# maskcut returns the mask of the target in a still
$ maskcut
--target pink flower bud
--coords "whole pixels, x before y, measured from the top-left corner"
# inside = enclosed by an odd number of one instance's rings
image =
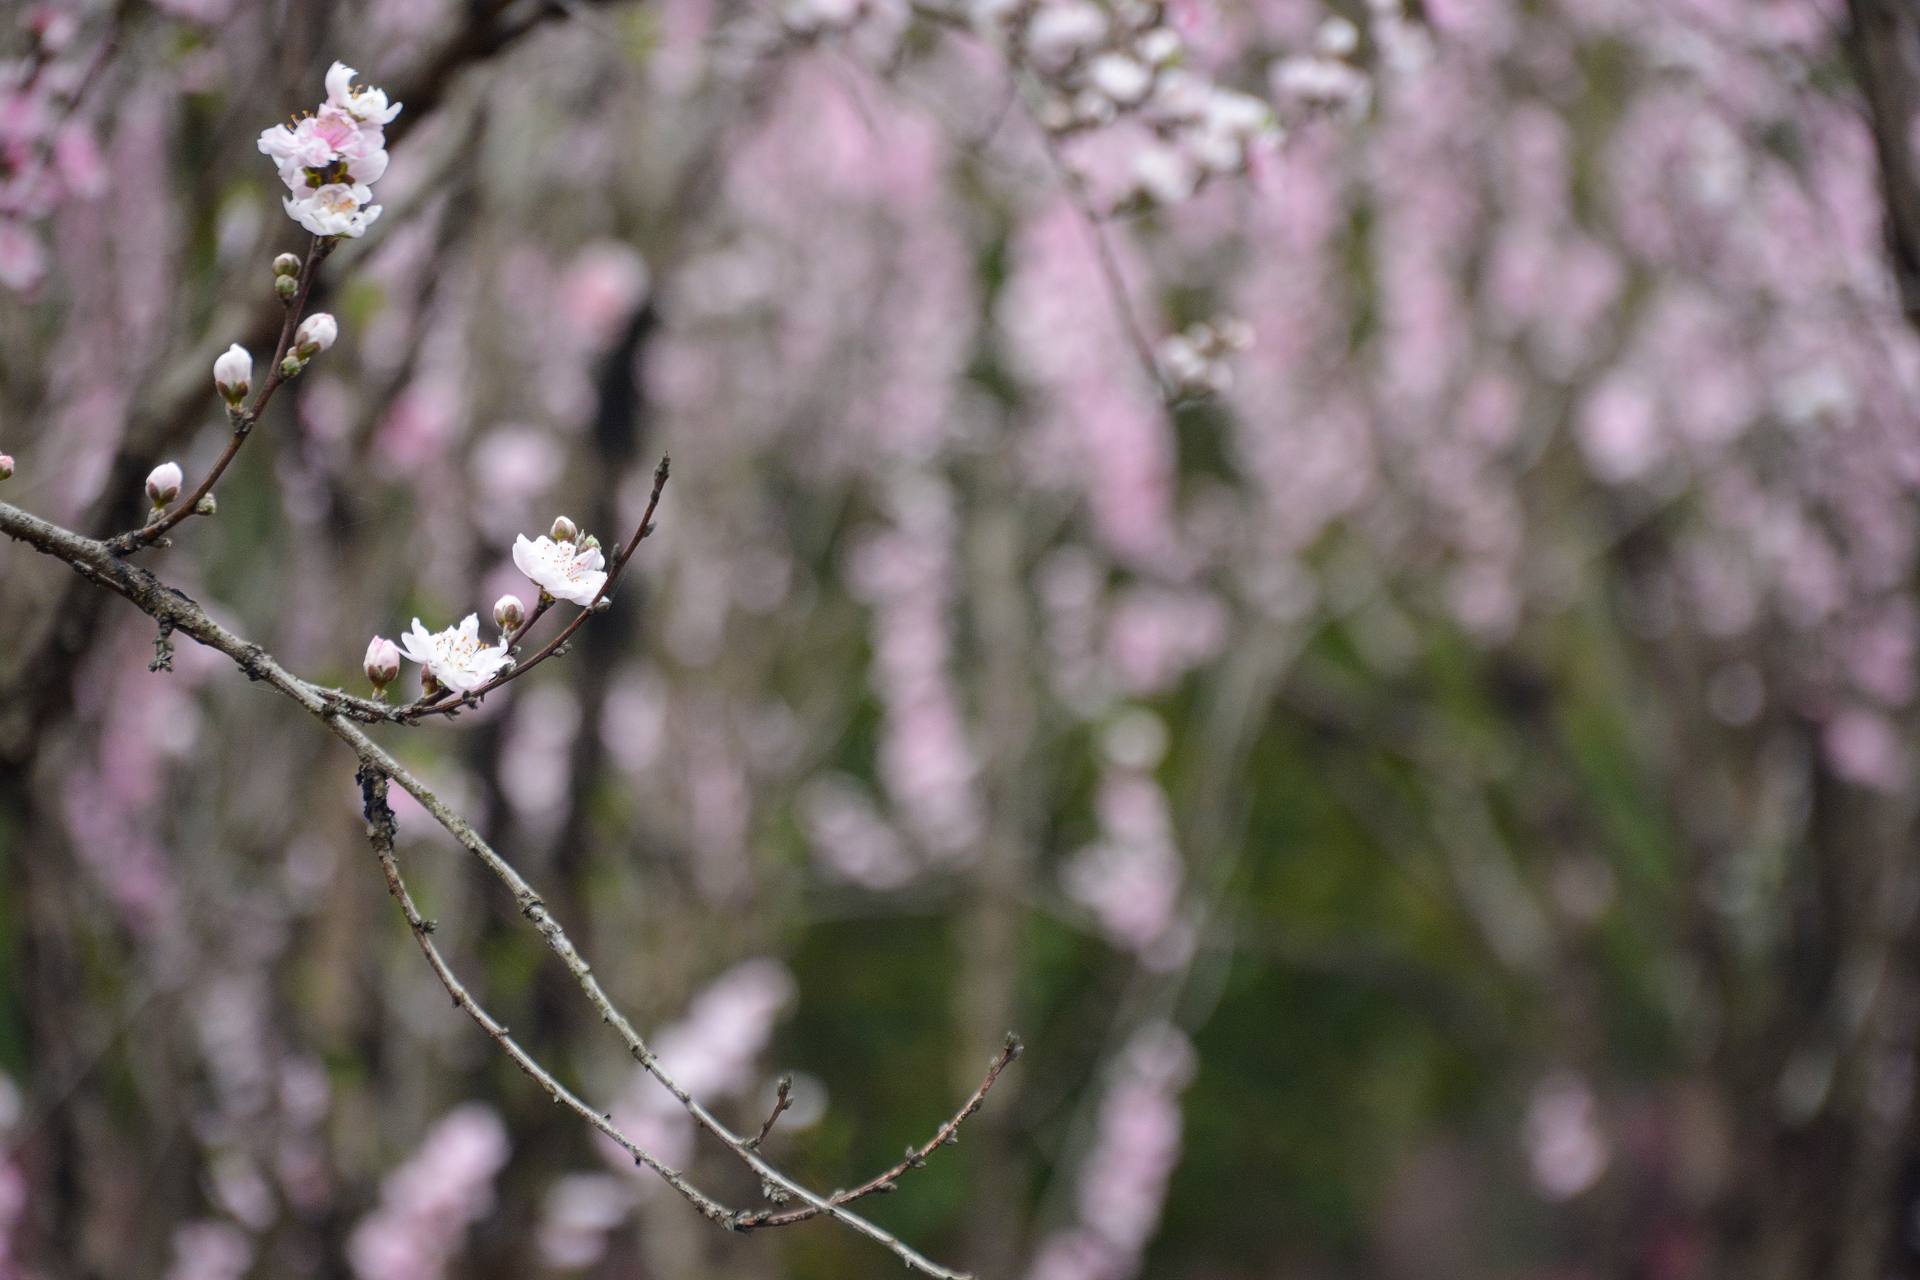
[[[301,259],[292,253],[282,253],[273,260],[272,267],[273,272],[276,277],[296,277],[301,273]]]
[[[234,344],[214,362],[213,372],[217,391],[230,404],[236,404],[248,394],[253,369],[251,355],[240,344]]]
[[[15,469],[15,461],[12,455],[0,453],[0,480],[11,479]]]
[[[364,672],[376,691],[382,690],[399,675],[401,659],[399,650],[393,641],[376,635],[370,641],[364,660]]]
[[[145,492],[155,508],[163,508],[175,500],[179,495],[183,479],[182,469],[175,462],[166,462],[151,471],[145,482]]]
[[[549,537],[556,542],[572,542],[578,539],[578,529],[574,521],[563,515],[556,518],[551,527]]]
[[[331,347],[336,339],[338,331],[337,324],[333,317],[326,313],[316,313],[303,320],[296,332],[294,340],[294,351],[304,360]]]
[[[524,606],[521,600],[513,594],[505,594],[496,602],[493,609],[494,620],[503,633],[510,634],[518,630],[525,618]]]

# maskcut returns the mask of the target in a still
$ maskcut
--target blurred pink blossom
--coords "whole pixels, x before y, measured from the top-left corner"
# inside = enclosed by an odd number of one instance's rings
[[[469,1226],[485,1217],[493,1207],[493,1180],[509,1156],[509,1141],[504,1125],[490,1108],[469,1102],[450,1111],[430,1128],[415,1152],[383,1180],[380,1205],[356,1225],[348,1241],[348,1258],[359,1280],[440,1280],[457,1259]]]

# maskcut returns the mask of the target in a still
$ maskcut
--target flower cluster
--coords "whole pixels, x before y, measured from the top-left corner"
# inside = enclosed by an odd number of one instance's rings
[[[539,607],[530,615],[517,595],[505,594],[494,604],[492,616],[501,634],[497,643],[488,646],[481,642],[479,615],[470,613],[458,625],[431,633],[417,617],[398,645],[380,636],[372,637],[362,666],[377,695],[397,678],[401,655],[423,667],[423,696],[445,691],[461,696],[481,690],[513,665],[513,648],[522,631],[558,600],[589,609],[599,603],[609,578],[599,540],[580,531],[573,520],[561,515],[546,534],[532,540],[518,534],[511,553],[516,567],[539,588]],[[330,335],[315,335],[314,340],[322,350],[331,339]]]
[[[259,150],[273,160],[290,194],[282,200],[288,214],[314,235],[359,237],[378,216],[382,207],[372,203],[371,186],[387,169],[384,128],[402,110],[399,103],[390,104],[383,90],[353,83],[355,70],[335,61],[326,76],[327,99],[315,112],[263,131],[258,142]]]
[[[1322,111],[1351,120],[1364,116],[1372,104],[1373,86],[1370,76],[1352,61],[1359,47],[1359,30],[1346,18],[1335,16],[1322,23],[1315,33],[1312,52],[1292,55],[1273,64],[1271,78],[1276,97],[1311,111]]]
[[[974,6],[974,21],[1037,75],[1045,93],[1037,111],[1042,125],[1057,136],[1074,136],[1128,120],[1144,128],[1143,138],[1130,147],[1130,171],[1121,198],[1137,202],[1173,203],[1186,199],[1213,177],[1245,171],[1257,149],[1277,141],[1280,132],[1271,108],[1260,99],[1216,84],[1208,76],[1182,66],[1186,46],[1179,32],[1165,22],[1161,6],[1143,3],[1119,4],[1109,10],[1086,0],[1043,0],[1042,4],[982,0]]]
[[[1245,351],[1252,346],[1253,331],[1245,321],[1232,317],[1218,317],[1209,322],[1197,322],[1160,342],[1157,354],[1165,374],[1179,392],[1191,395],[1224,393],[1232,387],[1231,356]]]

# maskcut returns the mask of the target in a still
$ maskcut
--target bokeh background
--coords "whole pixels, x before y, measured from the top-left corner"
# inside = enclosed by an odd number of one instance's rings
[[[516,589],[508,546],[565,512],[610,542],[632,528],[659,455],[675,460],[656,535],[574,651],[454,722],[379,734],[528,873],[672,1068],[738,1127],[754,1128],[782,1071],[797,1085],[768,1153],[823,1190],[865,1179],[954,1110],[1010,1028],[1028,1045],[979,1117],[871,1213],[920,1248],[992,1279],[1908,1277],[1920,1273],[1914,723],[1920,352],[1902,297],[1914,270],[1912,18],[1877,0],[1230,0],[1096,6],[1091,44],[1054,66],[992,35],[1074,3],[913,10],[894,0],[501,3],[497,0],[77,0],[7,11],[0,56],[0,447],[19,461],[0,498],[97,534],[138,523],[140,476],[169,457],[197,476],[225,440],[206,369],[229,341],[270,345],[269,258],[303,246],[255,135],[314,101],[334,57],[402,99],[378,224],[331,259],[318,295],[343,337],[279,398],[220,491],[220,508],[147,562],[299,672],[357,690],[368,636],[449,623]],[[848,1277],[899,1273],[896,1260],[829,1224],[740,1237],[719,1233],[545,1099],[449,1003],[418,955],[367,851],[349,754],[218,656],[183,643],[172,674],[153,674],[147,619],[15,545],[0,577],[0,1278]],[[498,887],[414,806],[400,807],[401,857],[456,969],[544,1062],[736,1204],[759,1191],[631,1066]],[[1191,194],[1136,118],[1061,97],[1103,40],[1166,22],[1188,71],[1267,102],[1282,129]],[[1155,388],[1141,347],[1206,393]],[[1247,349],[1195,358],[1211,322]]]

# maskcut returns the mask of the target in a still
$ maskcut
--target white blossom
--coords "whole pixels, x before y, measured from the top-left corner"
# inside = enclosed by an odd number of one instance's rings
[[[304,358],[329,349],[337,338],[338,328],[335,319],[329,313],[316,313],[305,318],[297,329],[294,339],[294,350]]]
[[[183,472],[177,463],[169,461],[154,468],[146,479],[145,492],[155,507],[164,507],[178,497],[183,481]]]
[[[1083,0],[1071,0],[1043,8],[1033,16],[1027,30],[1027,52],[1033,62],[1043,69],[1058,69],[1103,40],[1107,35],[1108,19],[1100,8]]]
[[[381,214],[382,206],[368,203],[371,199],[371,189],[363,184],[328,184],[300,198],[283,197],[283,206],[288,214],[304,228],[315,235],[358,237]]]
[[[583,607],[591,604],[605,583],[608,575],[603,571],[604,558],[599,548],[570,541],[557,542],[545,535],[532,541],[521,535],[516,538],[512,554],[515,565],[548,595]]]
[[[236,404],[247,395],[250,388],[253,366],[251,357],[245,348],[236,343],[230,346],[214,363],[213,372],[217,391],[229,404]]]
[[[1163,66],[1171,64],[1179,58],[1183,50],[1183,45],[1178,33],[1168,27],[1156,27],[1142,34],[1135,43],[1135,49],[1138,55],[1154,66]]]
[[[357,71],[336,60],[330,67],[324,81],[328,94],[327,104],[345,110],[361,121],[383,126],[393,120],[401,111],[401,104],[390,104],[384,91],[369,85],[353,86],[352,82],[358,75]]]
[[[409,632],[402,637],[401,645],[407,658],[420,665],[440,684],[457,693],[471,692],[484,684],[511,662],[505,643],[485,647],[480,643],[478,615],[470,613],[459,625],[434,633],[428,632],[417,617],[413,620]]]
[[[1177,203],[1192,195],[1197,185],[1198,175],[1192,161],[1183,150],[1166,144],[1154,143],[1136,152],[1132,161],[1132,176],[1138,190],[1148,198],[1163,204]]]
[[[1109,52],[1094,58],[1088,69],[1089,79],[1095,88],[1115,102],[1124,105],[1131,105],[1144,99],[1152,85],[1153,75],[1148,67],[1134,58],[1121,53]]]

